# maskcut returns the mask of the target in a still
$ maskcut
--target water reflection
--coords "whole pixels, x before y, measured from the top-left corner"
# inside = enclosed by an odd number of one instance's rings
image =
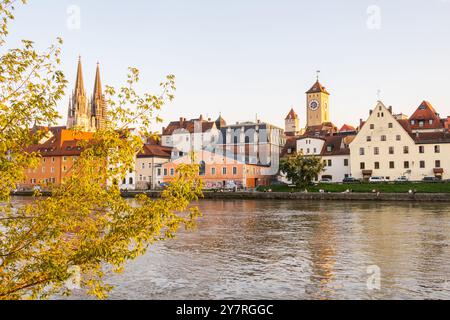
[[[110,276],[109,281],[117,286],[111,295],[111,299],[415,299],[450,299],[450,212],[447,204],[429,204],[354,202],[257,201],[203,201],[198,204],[204,214],[195,232],[181,232],[177,239],[153,246],[148,254],[129,264],[125,274]],[[381,290],[370,291],[367,287],[367,268],[373,264],[381,268]]]

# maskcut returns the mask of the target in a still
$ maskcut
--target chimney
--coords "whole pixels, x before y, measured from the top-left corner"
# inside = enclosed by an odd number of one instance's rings
[[[203,115],[200,115],[199,120],[199,121],[203,121]]]
[[[361,128],[363,125],[363,119],[360,119],[360,123],[359,127]]]
[[[183,127],[185,119],[181,117],[180,118],[180,127]]]
[[[372,115],[373,111],[374,110],[370,110],[369,115]]]
[[[388,109],[391,114],[392,114],[393,110],[393,107],[391,106],[390,105]]]

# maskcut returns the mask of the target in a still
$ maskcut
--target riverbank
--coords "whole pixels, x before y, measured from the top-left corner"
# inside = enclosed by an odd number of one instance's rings
[[[204,192],[204,199],[219,200],[298,200],[321,201],[386,201],[409,202],[450,202],[450,193],[381,193],[329,193],[319,193],[311,192],[307,193],[293,192],[208,192]],[[159,198],[162,192],[157,191],[150,191],[146,192],[138,191],[129,191],[121,193],[124,198],[133,198],[140,194],[144,193],[153,198]],[[15,192],[14,196],[33,196],[33,192]],[[51,196],[50,192],[43,192],[42,196]]]

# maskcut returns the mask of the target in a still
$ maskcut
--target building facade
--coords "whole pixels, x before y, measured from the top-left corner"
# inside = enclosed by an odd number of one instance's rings
[[[271,184],[273,177],[269,168],[265,166],[251,165],[220,154],[217,154],[206,151],[202,151],[194,153],[194,163],[199,165],[199,172],[198,177],[204,182],[204,188],[209,189],[229,187],[230,188],[236,187],[237,188],[251,189],[260,186],[267,186]],[[170,183],[176,176],[177,167],[181,164],[192,164],[192,156],[188,155],[167,163],[163,164],[163,177],[164,183]]]
[[[450,179],[450,135],[445,128],[445,120],[441,119],[428,102],[424,101],[409,119],[399,118],[392,113],[392,108],[387,108],[382,102],[378,102],[376,107],[370,114],[369,118],[362,125],[358,134],[350,146],[351,154],[351,170],[353,177],[367,180],[374,175],[384,177],[388,180],[394,180],[399,177],[405,176],[411,181],[419,181],[426,177],[436,177],[440,179]]]
[[[164,147],[153,144],[145,144],[142,152],[137,155],[136,163],[135,178],[136,183],[135,188],[139,190],[144,190],[155,189],[161,186],[163,182],[163,165],[171,160],[172,148]]]

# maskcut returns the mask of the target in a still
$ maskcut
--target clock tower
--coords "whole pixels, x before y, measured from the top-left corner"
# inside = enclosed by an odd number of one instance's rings
[[[306,92],[307,98],[307,127],[318,126],[330,121],[329,110],[329,94],[324,86],[322,86],[318,78],[316,82],[310,90]]]

